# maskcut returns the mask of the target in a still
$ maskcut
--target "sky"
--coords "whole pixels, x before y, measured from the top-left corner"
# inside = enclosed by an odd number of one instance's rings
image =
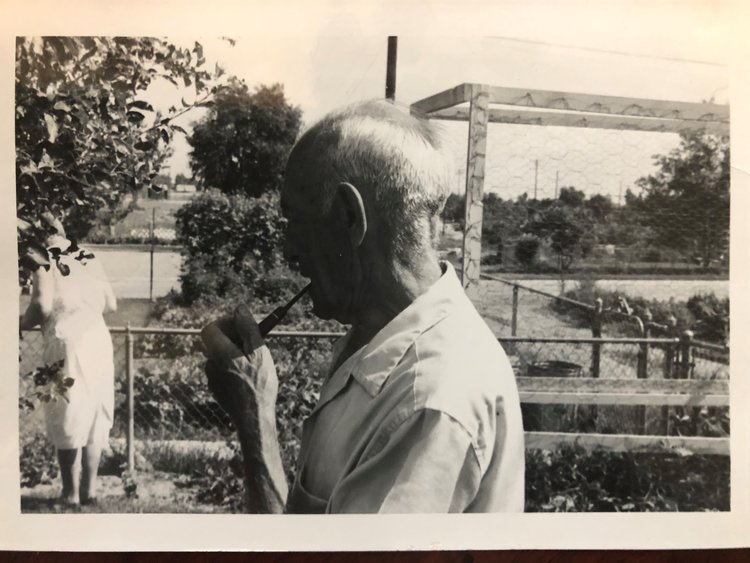
[[[680,22],[672,13],[673,27],[650,33],[582,33],[576,36],[524,33],[514,36],[468,37],[405,35],[399,37],[396,100],[404,105],[467,81],[501,86],[694,102],[712,100],[728,104],[727,50],[712,37],[710,24],[691,29],[692,21]],[[551,197],[563,186],[573,186],[589,194],[602,193],[617,201],[627,189],[635,189],[635,180],[653,171],[653,156],[673,149],[679,142],[676,134],[492,124],[489,128],[485,188],[506,198],[525,193]],[[310,124],[330,110],[347,103],[384,96],[387,39],[385,35],[326,33],[325,27],[315,35],[233,37],[235,44],[216,37],[176,38],[177,43],[201,42],[210,68],[217,62],[230,74],[245,79],[250,86],[281,82],[289,102],[302,107],[304,124]],[[463,190],[467,127],[464,123],[440,122],[455,158],[457,171],[455,191]],[[184,138],[176,138],[169,172],[189,174],[189,147]],[[149,95],[166,107],[181,97],[170,84],[156,84]],[[187,114],[178,122],[189,130],[191,123],[202,116],[200,110]]]

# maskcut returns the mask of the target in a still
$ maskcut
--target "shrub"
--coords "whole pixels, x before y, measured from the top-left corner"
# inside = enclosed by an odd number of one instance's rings
[[[729,510],[729,457],[721,456],[678,455],[666,453],[623,453],[599,451],[588,452],[579,446],[562,444],[555,450],[529,450],[526,454],[526,512],[589,512]]]
[[[278,195],[266,195],[253,199],[240,195],[227,195],[213,189],[201,194],[176,212],[177,241],[182,245],[184,259],[180,278],[183,301],[188,304],[198,301],[238,294],[243,295],[252,289],[260,274],[276,267],[281,262],[281,239],[285,222],[279,212]]]
[[[36,433],[21,445],[20,464],[21,482],[21,486],[31,488],[41,484],[47,484],[57,477],[58,472],[58,468],[55,456],[55,448],[46,438],[43,434]]]
[[[627,296],[627,302],[636,315],[643,317],[646,310],[650,311],[653,322],[669,326],[672,315],[677,320],[675,331],[693,330],[696,339],[717,343],[724,343],[728,338],[729,306],[728,298],[721,299],[712,294],[695,295],[686,301],[648,299],[641,297]],[[592,305],[597,298],[602,298],[604,309],[616,309],[623,294],[619,292],[599,289],[593,280],[582,280],[576,288],[566,291],[564,297]],[[591,322],[591,312],[575,305],[551,299],[550,307],[555,311],[566,316],[582,327],[589,327]],[[632,334],[634,325],[631,321],[624,320],[618,317],[604,317],[610,332],[622,334]]]

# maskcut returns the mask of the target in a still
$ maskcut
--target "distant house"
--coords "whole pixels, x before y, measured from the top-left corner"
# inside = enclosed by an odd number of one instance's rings
[[[178,193],[196,193],[196,186],[193,184],[185,183],[181,183],[175,185],[174,191]]]

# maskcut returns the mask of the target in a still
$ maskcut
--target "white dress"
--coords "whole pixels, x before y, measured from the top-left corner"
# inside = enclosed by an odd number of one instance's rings
[[[90,444],[105,445],[112,425],[114,405],[114,372],[112,339],[103,318],[109,286],[100,265],[96,259],[81,261],[75,259],[77,253],[60,257],[60,263],[67,265],[70,271],[64,276],[53,260],[49,271],[40,270],[39,275],[48,276],[46,285],[53,289],[52,312],[41,326],[44,339],[43,359],[46,365],[64,359],[63,376],[72,378],[74,383],[66,392],[67,401],[60,397],[45,404],[46,425],[48,437],[58,449],[76,449]]]

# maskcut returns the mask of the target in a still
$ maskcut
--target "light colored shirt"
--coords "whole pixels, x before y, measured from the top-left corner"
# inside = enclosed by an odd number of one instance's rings
[[[354,513],[501,512],[524,511],[524,445],[519,398],[512,369],[505,353],[464,292],[451,265],[441,264],[444,272],[438,281],[388,324],[370,342],[343,362],[325,381],[318,404],[304,424],[296,478],[287,502],[287,513]],[[332,366],[345,346],[348,335],[336,344]]]

